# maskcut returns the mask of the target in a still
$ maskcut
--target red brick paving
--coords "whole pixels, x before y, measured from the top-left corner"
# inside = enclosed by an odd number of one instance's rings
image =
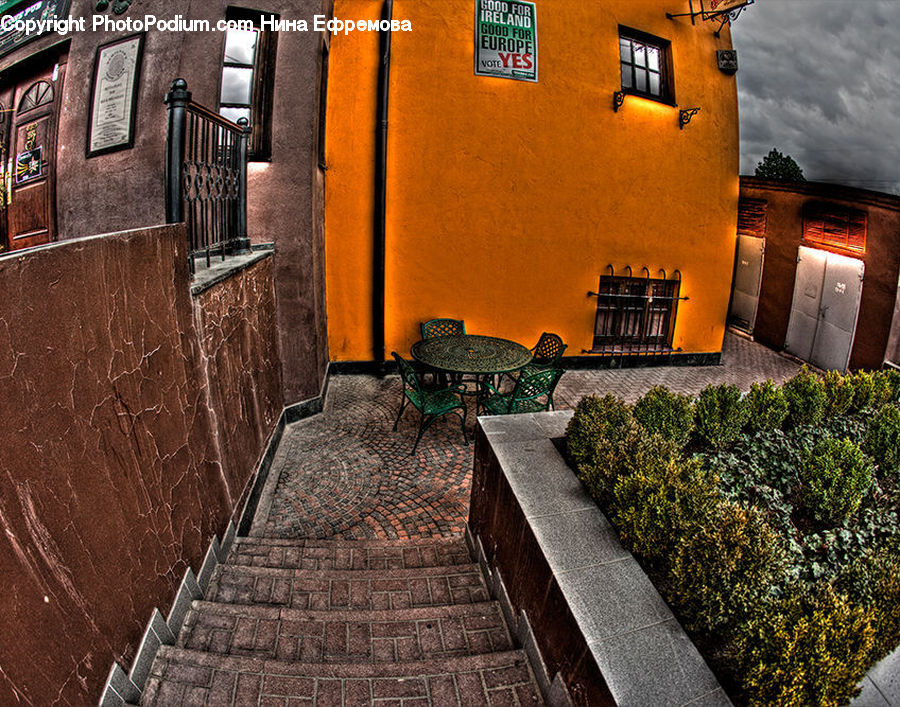
[[[473,446],[464,444],[457,417],[451,416],[436,421],[426,432],[414,457],[409,454],[418,426],[417,412],[408,406],[396,432],[392,428],[400,397],[400,381],[395,375],[380,379],[369,376],[332,376],[324,413],[292,425],[285,431],[250,535],[293,538],[423,538],[458,535],[464,531],[470,492]],[[666,367],[593,371],[567,371],[556,392],[556,409],[572,408],[586,394],[611,392],[632,402],[654,385],[664,384],[680,392],[695,394],[710,383],[732,383],[747,391],[753,381],[769,379],[782,382],[800,368],[794,361],[730,333],[725,337],[722,366]],[[470,400],[470,426],[474,426],[474,403]]]

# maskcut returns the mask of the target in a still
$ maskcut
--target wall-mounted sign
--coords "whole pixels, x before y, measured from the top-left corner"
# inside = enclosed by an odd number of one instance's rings
[[[42,168],[43,164],[42,159],[42,146],[37,147],[21,152],[17,154],[15,168],[15,182],[17,185],[25,183],[32,180],[40,178],[43,174]]]
[[[132,147],[134,143],[134,129],[137,94],[137,86],[141,62],[143,33],[115,41],[97,48],[92,85],[90,119],[88,123],[87,157]]]
[[[745,5],[749,4],[749,0],[700,0],[701,12],[705,15],[718,14],[735,10]]]
[[[57,18],[61,19],[68,17],[71,0],[35,0],[31,2],[25,2],[17,4],[11,9],[2,13],[2,18],[11,17],[9,29],[0,30],[0,56],[5,55],[22,45],[41,36],[38,32],[28,33],[11,25],[19,20],[28,20],[43,21]]]
[[[492,76],[534,82],[538,81],[538,56],[536,8],[534,3],[517,0],[476,0],[475,37],[475,75]]]

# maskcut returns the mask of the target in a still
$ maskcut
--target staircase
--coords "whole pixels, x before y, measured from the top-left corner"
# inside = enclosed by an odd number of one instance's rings
[[[209,586],[207,601],[194,601],[175,646],[160,647],[142,697],[142,705],[384,705],[408,707],[431,705],[538,705],[544,703],[525,652],[516,648],[498,602],[491,600],[481,569],[473,560],[463,537],[418,541],[281,540],[262,538],[238,538],[226,563],[218,567]]]

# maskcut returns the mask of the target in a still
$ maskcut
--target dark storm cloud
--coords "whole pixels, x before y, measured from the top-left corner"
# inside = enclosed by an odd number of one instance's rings
[[[900,194],[900,0],[757,0],[733,25],[732,32],[739,59],[738,85],[741,117],[742,174],[752,174],[761,159],[773,146],[795,158],[808,180],[829,181]]]

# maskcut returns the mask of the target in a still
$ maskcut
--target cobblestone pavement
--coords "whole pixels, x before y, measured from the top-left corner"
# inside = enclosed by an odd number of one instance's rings
[[[420,538],[461,534],[467,517],[473,459],[473,444],[464,444],[458,417],[450,414],[436,421],[425,434],[414,456],[410,454],[418,423],[418,413],[409,405],[395,433],[392,428],[400,400],[399,377],[335,376],[331,378],[324,413],[288,426],[278,448],[250,535],[289,538]],[[694,394],[710,383],[733,383],[746,391],[755,380],[785,381],[799,369],[799,364],[756,343],[728,333],[723,350],[723,366],[667,367],[595,371],[568,371],[561,380],[556,395],[556,409],[573,408],[584,395],[611,392],[632,403],[652,386],[663,384],[676,391]],[[474,428],[474,402],[470,402],[468,431]]]

